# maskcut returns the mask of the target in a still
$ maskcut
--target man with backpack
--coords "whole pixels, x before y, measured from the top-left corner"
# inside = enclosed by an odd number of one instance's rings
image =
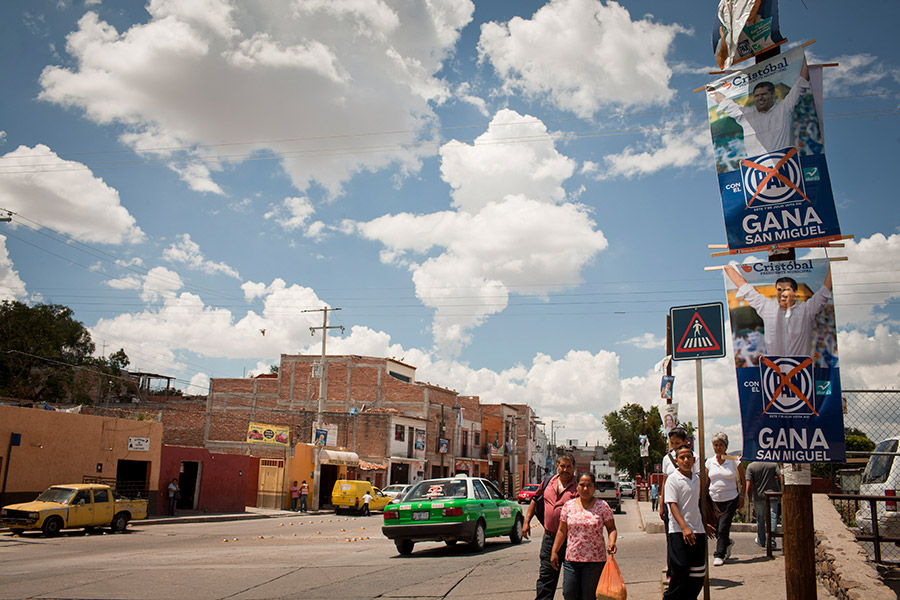
[[[540,560],[539,577],[536,584],[536,600],[552,600],[555,595],[560,571],[553,568],[551,561],[553,545],[560,522],[560,514],[564,504],[577,496],[577,483],[574,477],[575,465],[574,455],[565,452],[557,460],[557,475],[545,479],[531,501],[527,510],[522,532],[525,539],[529,538],[532,518],[536,516],[545,528],[539,555]],[[565,556],[565,542],[558,552]]]

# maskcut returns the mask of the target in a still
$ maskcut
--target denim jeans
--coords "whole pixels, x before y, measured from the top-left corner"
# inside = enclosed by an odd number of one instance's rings
[[[539,554],[540,563],[539,572],[539,577],[536,583],[536,600],[553,600],[558,583],[560,571],[553,568],[550,561],[553,545],[555,538],[555,533],[549,533],[545,532],[541,542],[541,546]],[[566,549],[565,541],[559,551],[560,562],[562,562]]]
[[[754,511],[757,521],[757,543],[765,548],[766,545],[766,528],[764,516],[766,505],[765,499],[753,501]],[[770,514],[770,530],[775,533],[776,530],[779,506],[779,500],[774,498],[770,500],[771,513]]]
[[[308,495],[306,494],[301,494],[300,497],[300,511],[306,512],[307,510],[307,499]]]
[[[598,584],[605,562],[574,562],[566,560],[562,563],[563,581],[563,596],[565,600],[592,600],[596,598]]]
[[[290,510],[292,511],[296,511],[297,509],[298,498],[293,498],[292,496]]]

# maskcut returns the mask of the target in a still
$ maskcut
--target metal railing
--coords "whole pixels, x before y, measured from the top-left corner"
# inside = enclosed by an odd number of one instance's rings
[[[829,494],[828,497],[833,501],[846,502],[848,507],[852,501],[857,507],[861,501],[869,504],[872,535],[863,533],[857,524],[856,540],[863,542],[873,542],[874,562],[882,564],[900,564],[898,561],[884,561],[881,545],[882,542],[893,543],[900,543],[900,537],[888,536],[881,535],[879,522],[880,518],[877,509],[877,502],[899,502],[900,498],[896,496],[864,495],[858,494]]]

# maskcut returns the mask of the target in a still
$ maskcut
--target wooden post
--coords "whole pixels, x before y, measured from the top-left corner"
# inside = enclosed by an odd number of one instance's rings
[[[782,477],[784,485],[782,499],[784,532],[783,545],[785,560],[786,592],[787,598],[799,598],[815,600],[817,596],[814,545],[814,531],[812,501],[811,468],[809,464],[785,464]]]

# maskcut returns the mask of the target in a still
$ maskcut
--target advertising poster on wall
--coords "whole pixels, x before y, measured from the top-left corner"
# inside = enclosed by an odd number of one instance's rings
[[[730,253],[744,253],[779,247],[793,247],[818,245],[841,237],[824,151],[824,138],[821,107],[816,105],[822,91],[813,92],[813,85],[821,86],[821,78],[811,76],[802,47],[796,48],[768,60],[731,73],[707,86],[708,111],[729,249]]]
[[[250,422],[248,426],[247,442],[253,444],[263,444],[281,446],[285,447],[289,446],[290,437],[289,432],[290,426],[276,425],[254,422]]]
[[[415,432],[414,448],[417,450],[425,450],[425,446],[426,442],[425,440],[426,434],[425,430],[420,429],[416,429]]]
[[[845,462],[845,448],[841,392],[830,264],[826,258],[805,260],[749,263],[724,268],[726,289],[732,333],[733,351],[741,409],[745,459],[788,463]]]

